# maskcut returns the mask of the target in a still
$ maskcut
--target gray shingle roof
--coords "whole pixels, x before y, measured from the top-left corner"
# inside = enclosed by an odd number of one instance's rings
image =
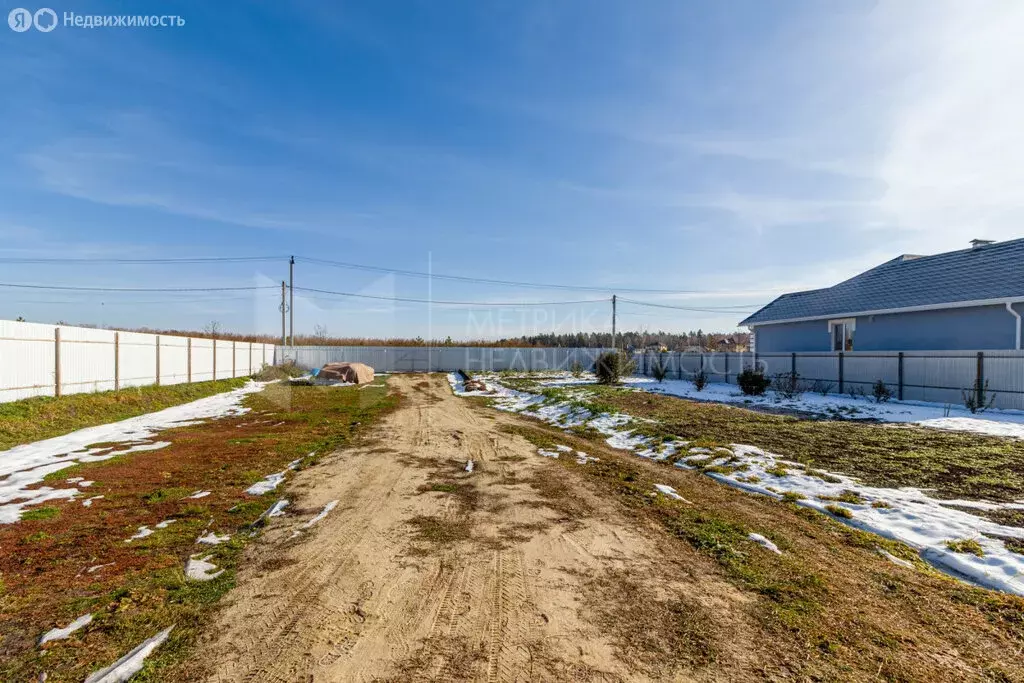
[[[782,295],[740,323],[744,325],[759,324],[789,319],[827,317],[835,315],[969,301],[1024,297],[1024,238],[968,249],[927,256],[901,256],[829,288],[798,292]]]

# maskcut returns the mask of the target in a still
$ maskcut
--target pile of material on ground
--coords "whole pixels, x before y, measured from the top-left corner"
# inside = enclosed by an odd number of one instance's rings
[[[486,384],[483,381],[475,379],[470,379],[464,383],[464,391],[484,391],[482,392],[490,391]]]
[[[475,392],[494,393],[488,385],[483,381],[478,379],[474,379],[469,373],[463,370],[458,370],[455,379],[461,382],[457,390],[459,392]]]
[[[366,364],[355,362],[332,362],[323,366],[317,375],[317,379],[323,381],[335,381],[347,383],[365,384],[374,381],[374,369]]]
[[[265,365],[257,372],[252,375],[252,378],[257,381],[275,381],[298,377],[306,373],[304,371],[293,363],[295,362],[287,362],[280,365]]]

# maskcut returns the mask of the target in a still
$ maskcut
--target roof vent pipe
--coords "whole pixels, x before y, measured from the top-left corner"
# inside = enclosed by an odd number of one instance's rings
[[[976,239],[971,239],[970,244],[972,245],[972,249],[977,249],[984,246],[994,243],[994,240]]]

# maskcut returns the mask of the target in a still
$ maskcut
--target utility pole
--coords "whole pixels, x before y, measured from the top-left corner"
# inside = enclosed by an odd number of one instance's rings
[[[282,335],[281,333],[282,359],[284,353],[286,341],[286,313],[288,309],[286,301],[286,283],[282,279],[281,286],[281,300],[280,309],[281,313]]]
[[[616,329],[616,314],[617,296],[613,294],[611,301],[612,303],[612,344],[613,348],[617,350]]]
[[[295,261],[294,256],[290,256],[289,273],[289,338],[290,346],[294,348],[294,267]]]

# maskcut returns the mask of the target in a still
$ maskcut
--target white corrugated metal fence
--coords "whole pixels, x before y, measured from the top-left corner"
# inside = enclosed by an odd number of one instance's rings
[[[0,320],[0,403],[35,396],[49,396],[111,390],[119,388],[157,384],[176,384],[246,376],[273,362],[275,346],[271,344],[194,338]]]

